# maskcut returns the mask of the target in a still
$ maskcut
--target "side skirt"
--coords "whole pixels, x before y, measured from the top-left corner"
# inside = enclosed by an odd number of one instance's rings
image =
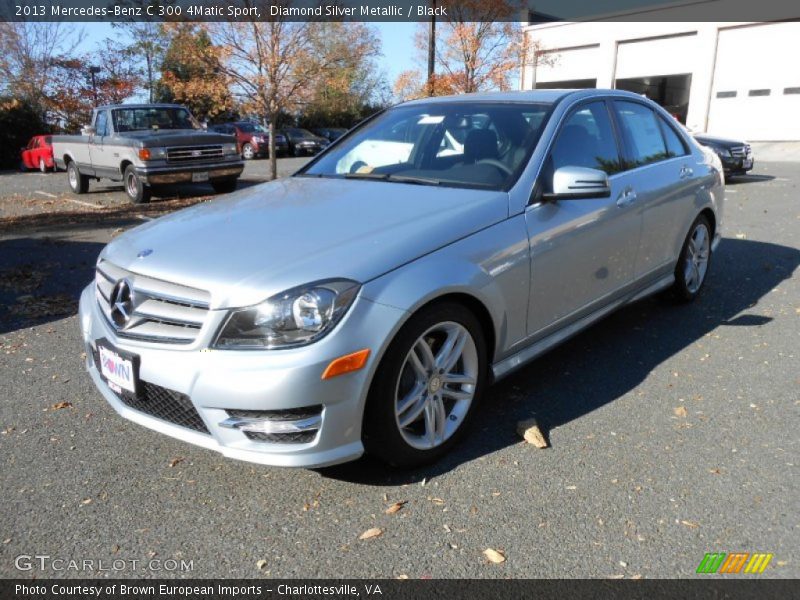
[[[674,273],[669,273],[656,281],[617,300],[603,306],[597,310],[577,320],[572,322],[542,339],[530,345],[523,348],[516,353],[494,364],[492,370],[494,381],[499,380],[580,332],[587,327],[623,306],[637,301],[670,287],[674,281]]]

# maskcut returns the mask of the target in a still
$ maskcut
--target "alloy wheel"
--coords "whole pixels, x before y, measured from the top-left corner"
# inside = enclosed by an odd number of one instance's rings
[[[433,326],[417,339],[406,356],[395,390],[394,406],[396,423],[405,442],[415,449],[427,450],[438,447],[451,437],[461,425],[475,396],[479,367],[478,350],[470,332],[463,325],[453,322],[444,322]]]
[[[693,294],[697,292],[702,285],[705,278],[708,267],[710,251],[710,240],[709,232],[705,224],[700,221],[696,226],[690,237],[687,248],[684,265],[684,280],[688,291]]]

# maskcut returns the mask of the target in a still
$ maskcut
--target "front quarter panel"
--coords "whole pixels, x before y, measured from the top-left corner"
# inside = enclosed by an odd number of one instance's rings
[[[362,290],[362,295],[370,300],[404,310],[409,317],[426,304],[449,294],[465,294],[480,302],[488,313],[496,339],[495,348],[490,352],[495,361],[500,359],[524,337],[526,327],[527,301],[529,290],[529,261],[528,240],[523,216],[519,215],[483,230],[392,271],[366,284]]]

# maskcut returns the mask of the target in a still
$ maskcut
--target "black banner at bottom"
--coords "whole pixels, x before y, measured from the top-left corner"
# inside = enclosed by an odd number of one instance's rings
[[[689,580],[381,580],[271,580],[267,579],[243,580],[116,580],[94,579],[0,580],[0,599],[31,600],[45,599],[74,600],[90,598],[100,600],[194,600],[206,599],[233,600],[260,600],[271,599],[300,600],[311,599],[346,600],[371,598],[383,600],[476,598],[482,600],[494,599],[565,598],[572,600],[595,599],[645,600],[676,599],[684,600],[713,598],[730,600],[788,598],[800,596],[799,580],[715,579]]]

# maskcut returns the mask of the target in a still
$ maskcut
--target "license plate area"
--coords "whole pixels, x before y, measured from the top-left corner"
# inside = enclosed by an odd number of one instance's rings
[[[209,179],[209,172],[192,172],[192,182],[207,182]]]
[[[115,393],[137,398],[139,390],[139,376],[140,356],[116,348],[105,339],[101,339],[96,342],[98,361],[99,359],[98,369],[102,378]]]

